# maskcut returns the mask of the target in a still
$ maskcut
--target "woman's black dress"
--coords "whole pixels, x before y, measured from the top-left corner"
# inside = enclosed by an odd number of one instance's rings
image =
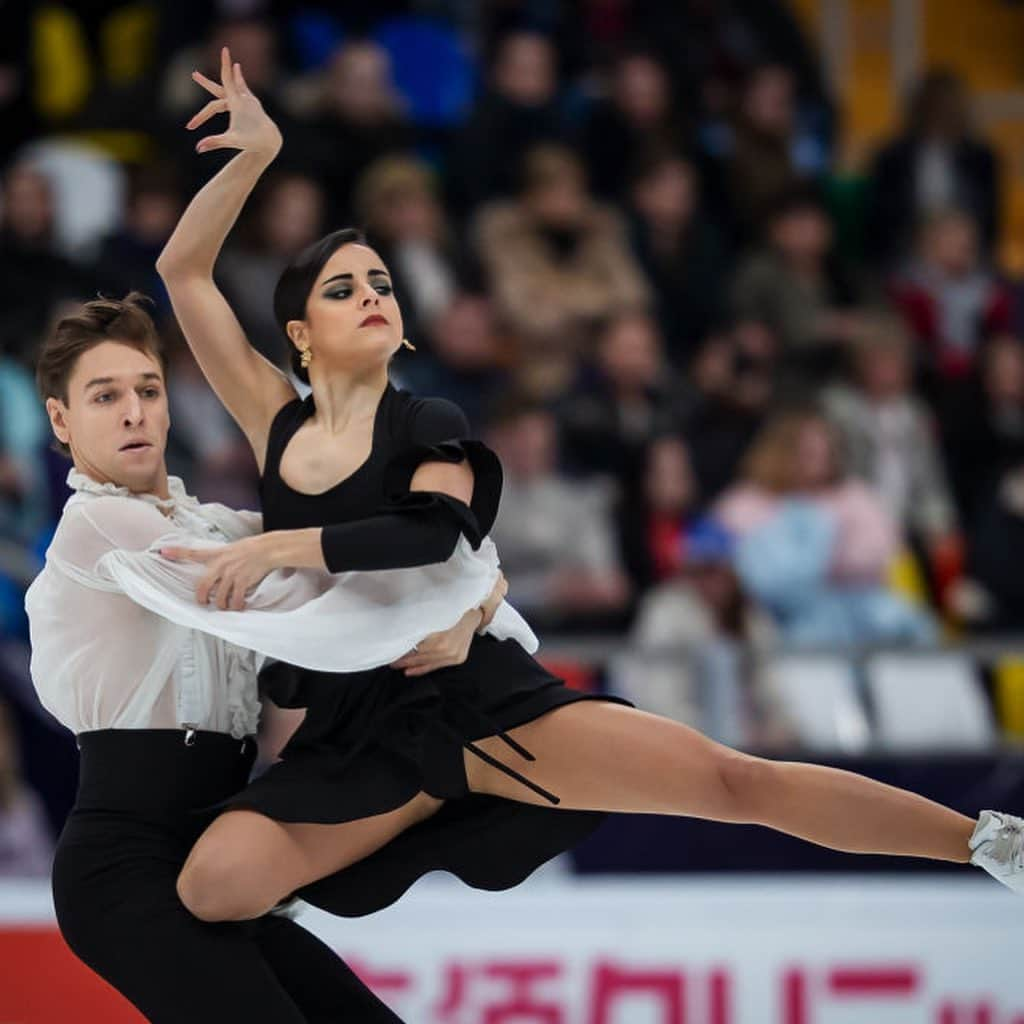
[[[494,890],[514,887],[545,861],[578,843],[602,821],[603,813],[562,810],[469,793],[464,766],[464,747],[490,761],[554,804],[558,800],[529,781],[529,754],[512,742],[500,763],[489,757],[473,742],[519,726],[563,705],[595,697],[572,690],[540,666],[516,641],[476,636],[465,663],[413,679],[389,667],[349,674],[319,673],[275,662],[261,672],[261,690],[280,706],[307,708],[306,718],[282,752],[282,759],[228,804],[289,822],[339,823],[394,811],[422,791],[447,801],[441,810],[364,860],[299,892],[304,900],[344,917],[366,914],[393,903],[425,872],[447,869],[474,887]],[[279,476],[280,461],[290,439],[314,410],[312,396],[287,403],[273,420],[261,488],[265,530],[295,529],[351,522],[396,513],[409,516],[408,523],[456,516],[461,532],[477,547],[494,522],[501,490],[501,464],[481,443],[467,440],[467,422],[458,407],[441,399],[419,399],[388,385],[376,412],[370,457],[351,476],[318,496],[293,491]],[[460,460],[466,456],[474,468],[474,495],[470,507],[441,495],[408,493],[414,469],[425,460]],[[387,629],[387,611],[381,611],[381,629]]]

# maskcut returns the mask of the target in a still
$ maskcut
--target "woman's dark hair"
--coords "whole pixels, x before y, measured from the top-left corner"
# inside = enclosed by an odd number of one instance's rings
[[[365,236],[357,229],[349,227],[338,230],[313,243],[297,255],[282,273],[275,288],[273,303],[275,317],[289,345],[292,370],[299,379],[309,384],[309,373],[300,365],[300,354],[287,336],[287,323],[292,320],[305,320],[308,298],[315,282],[324,266],[335,252],[342,247],[349,244],[368,245]]]

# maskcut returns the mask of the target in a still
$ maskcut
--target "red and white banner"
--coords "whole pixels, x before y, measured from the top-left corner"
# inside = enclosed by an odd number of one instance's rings
[[[300,919],[347,958],[409,1024],[1024,1024],[1024,903],[983,877],[931,879],[702,879],[602,882],[542,879],[508,894],[478,894],[446,881],[423,883],[394,908],[364,920],[339,920],[308,910]],[[74,961],[55,936],[46,887],[0,885],[0,1023],[5,1024],[135,1024],[140,1020]]]

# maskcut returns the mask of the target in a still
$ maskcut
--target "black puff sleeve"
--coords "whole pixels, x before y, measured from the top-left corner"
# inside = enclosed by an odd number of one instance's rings
[[[476,549],[490,530],[497,513],[502,485],[502,472],[499,460],[484,444],[467,438],[470,429],[463,413],[455,404],[439,399],[414,400],[406,418],[407,431],[402,451],[386,466],[384,480],[385,504],[373,518],[323,527],[321,541],[326,567],[332,572],[416,567],[446,561],[454,551],[461,533]],[[459,463],[468,460],[474,472],[473,496],[469,505],[443,493],[408,490],[418,466],[431,461]]]

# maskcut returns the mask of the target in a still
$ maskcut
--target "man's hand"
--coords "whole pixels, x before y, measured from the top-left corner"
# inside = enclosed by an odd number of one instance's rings
[[[407,677],[421,676],[440,668],[461,664],[465,662],[475,633],[480,625],[483,613],[479,607],[466,612],[456,625],[447,631],[428,636],[403,657],[392,663],[391,667],[404,671]]]

